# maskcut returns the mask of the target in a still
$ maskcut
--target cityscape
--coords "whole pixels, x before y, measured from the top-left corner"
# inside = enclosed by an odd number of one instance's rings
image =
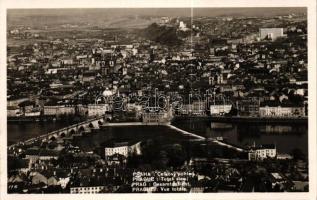
[[[308,155],[308,69],[307,46],[307,8],[280,8],[138,8],[58,9],[7,9],[7,16],[7,183],[8,193],[30,194],[55,193],[87,194],[106,193],[196,193],[241,192],[309,192]]]

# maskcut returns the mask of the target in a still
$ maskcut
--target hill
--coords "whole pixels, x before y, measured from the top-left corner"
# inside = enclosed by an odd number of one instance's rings
[[[141,31],[141,35],[151,40],[159,43],[165,45],[171,46],[180,45],[182,41],[178,38],[175,27],[161,26],[155,23],[153,23]]]

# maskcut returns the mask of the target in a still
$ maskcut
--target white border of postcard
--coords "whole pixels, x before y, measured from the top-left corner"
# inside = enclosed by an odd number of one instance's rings
[[[316,162],[317,158],[316,153],[316,121],[316,90],[317,92],[316,83],[317,76],[316,69],[316,0],[285,0],[281,1],[271,0],[197,0],[77,0],[73,1],[69,0],[1,0],[0,3],[0,46],[0,76],[1,74],[0,83],[0,100],[1,110],[0,115],[1,125],[0,132],[1,136],[0,140],[1,152],[0,150],[1,162],[1,166],[0,171],[1,175],[0,194],[0,199],[47,199],[45,200],[54,199],[92,199],[96,200],[101,199],[192,199],[213,199],[244,200],[248,199],[277,200],[313,200],[317,199],[316,192],[317,187],[316,183],[317,175]],[[7,194],[7,145],[6,97],[6,10],[12,8],[109,8],[128,8],[130,7],[138,8],[173,7],[178,7],[182,8],[187,7],[263,7],[307,7],[308,25],[308,56],[309,106],[309,139],[308,143],[309,147],[309,192],[297,193],[299,192],[289,193],[214,193],[158,194],[96,194],[92,195],[64,194]]]

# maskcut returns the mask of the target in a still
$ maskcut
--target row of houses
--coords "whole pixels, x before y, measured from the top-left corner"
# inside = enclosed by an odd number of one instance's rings
[[[224,115],[230,113],[234,109],[236,109],[237,115],[242,116],[249,116],[272,117],[302,117],[307,116],[307,112],[305,106],[301,105],[290,104],[268,101],[260,103],[258,100],[241,100],[243,101],[238,101],[234,104],[225,103],[223,104],[214,104],[209,106],[209,111],[210,115]],[[191,104],[184,104],[178,108],[178,113],[182,115],[206,115],[208,111],[208,106],[206,102],[200,101],[202,102],[194,102]]]
[[[30,108],[26,107],[12,106],[7,106],[7,116],[10,117],[18,117],[22,116],[27,117],[37,117],[41,116],[41,114],[45,116],[58,116],[56,117],[63,115],[73,115],[77,113],[90,117],[94,117],[103,115],[107,112],[110,112],[112,109],[110,105],[108,104],[99,104],[77,105],[67,105],[64,104],[60,105],[44,105],[42,108],[40,107],[31,106]]]
[[[239,116],[249,116],[272,117],[300,117],[307,116],[307,112],[305,106],[301,105],[296,105],[288,103],[281,103],[274,101],[267,101],[260,103],[256,100],[242,100],[237,102],[234,104],[213,104],[209,106],[209,111],[207,110],[208,106],[205,101],[196,101],[191,104],[184,104],[175,109],[176,113],[182,115],[206,115],[208,111],[212,115],[221,115],[228,114],[234,107],[237,111]],[[40,116],[42,110],[44,116],[50,116],[73,115],[77,113],[85,114],[85,116],[92,117],[104,115],[107,112],[111,112],[112,108],[111,104],[99,104],[77,105],[44,105],[43,108],[37,107],[30,105],[24,107],[14,106],[7,106],[7,117],[17,117],[21,116],[30,117]],[[145,121],[150,122],[154,120],[153,114],[149,113],[148,114],[144,113],[144,117]],[[142,108],[134,108],[136,107],[128,103],[127,109],[142,112]],[[161,121],[162,117],[158,117],[155,122]]]

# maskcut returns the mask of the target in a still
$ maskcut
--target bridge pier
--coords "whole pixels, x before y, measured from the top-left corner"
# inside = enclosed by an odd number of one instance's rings
[[[43,135],[33,138],[27,140],[23,142],[11,145],[7,148],[13,148],[19,144],[31,144],[39,140],[43,141],[41,142],[47,141],[53,138],[54,136],[57,140],[59,138],[68,137],[74,134],[77,134],[80,130],[83,131],[89,130],[93,128],[98,128],[105,122],[105,118],[104,116],[100,116],[95,118],[86,120],[86,121],[75,124]]]

